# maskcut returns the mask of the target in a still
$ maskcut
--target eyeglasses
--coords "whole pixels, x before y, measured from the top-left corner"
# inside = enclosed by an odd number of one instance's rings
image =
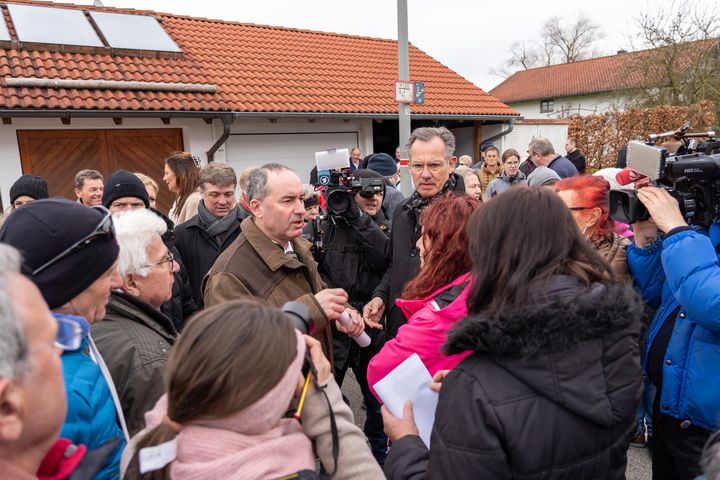
[[[174,256],[172,252],[168,250],[165,255],[161,261],[154,264],[143,265],[142,268],[150,268],[168,263],[172,266],[172,262],[174,261]]]
[[[35,276],[61,260],[81,250],[100,238],[108,236],[114,239],[115,235],[114,227],[112,221],[112,213],[101,205],[90,207],[104,213],[104,216],[100,222],[90,234],[78,241],[62,252],[54,257],[43,265],[32,271],[31,276]]]
[[[579,206],[575,207],[567,207],[572,211],[580,211],[589,209],[586,207],[582,207]]]
[[[409,163],[409,169],[414,173],[422,173],[426,167],[431,173],[437,173],[448,166],[447,162],[437,162],[430,162],[426,163],[412,162]]]

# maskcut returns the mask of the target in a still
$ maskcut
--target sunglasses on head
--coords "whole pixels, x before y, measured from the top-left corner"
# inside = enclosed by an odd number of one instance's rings
[[[102,219],[92,232],[72,245],[62,252],[51,259],[47,262],[31,272],[31,276],[36,276],[51,266],[63,259],[83,249],[98,239],[104,237],[109,237],[114,238],[115,234],[114,227],[112,221],[112,213],[103,206],[97,206],[89,207],[97,210],[104,214]]]

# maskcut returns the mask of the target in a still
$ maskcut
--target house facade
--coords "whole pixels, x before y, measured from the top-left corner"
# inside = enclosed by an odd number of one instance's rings
[[[568,63],[524,70],[515,73],[489,92],[519,112],[523,119],[516,124],[513,133],[505,138],[505,148],[525,148],[534,135],[540,135],[550,139],[558,153],[564,153],[564,144],[567,137],[568,119],[575,116],[584,116],[604,113],[611,110],[623,110],[628,102],[627,90],[637,86],[638,75],[628,74],[633,71],[629,66],[637,59],[637,55],[646,55],[646,52],[627,52],[621,51],[614,55]]]
[[[306,181],[314,162],[314,152],[325,149],[359,147],[364,154],[382,151],[392,154],[399,142],[394,88],[397,66],[397,43],[390,40],[189,17],[154,12],[18,0],[1,5],[0,46],[0,89],[0,190],[6,206],[9,187],[24,172],[47,177],[52,195],[71,196],[74,173],[83,168],[96,168],[106,175],[119,168],[146,173],[161,183],[164,157],[171,152],[185,149],[203,160],[226,162],[238,170],[271,161],[287,164]],[[409,52],[412,79],[425,81],[425,104],[412,106],[412,125],[445,125],[457,135],[458,153],[476,155],[481,141],[510,126],[519,116],[517,112],[412,45]],[[162,207],[170,207],[170,194],[162,184],[159,199]]]

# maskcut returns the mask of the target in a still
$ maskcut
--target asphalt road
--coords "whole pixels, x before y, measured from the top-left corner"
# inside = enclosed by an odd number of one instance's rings
[[[651,463],[648,448],[639,449],[631,447],[628,452],[628,462],[626,474],[627,480],[651,480]],[[348,370],[344,380],[342,390],[345,396],[349,399],[356,423],[361,429],[365,420],[365,412],[362,406],[362,396],[358,385],[353,374],[352,370]]]

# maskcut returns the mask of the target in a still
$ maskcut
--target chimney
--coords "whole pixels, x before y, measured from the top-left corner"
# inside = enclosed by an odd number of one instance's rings
[[[627,50],[621,49],[623,50],[617,50],[617,55],[623,54],[627,53]]]

